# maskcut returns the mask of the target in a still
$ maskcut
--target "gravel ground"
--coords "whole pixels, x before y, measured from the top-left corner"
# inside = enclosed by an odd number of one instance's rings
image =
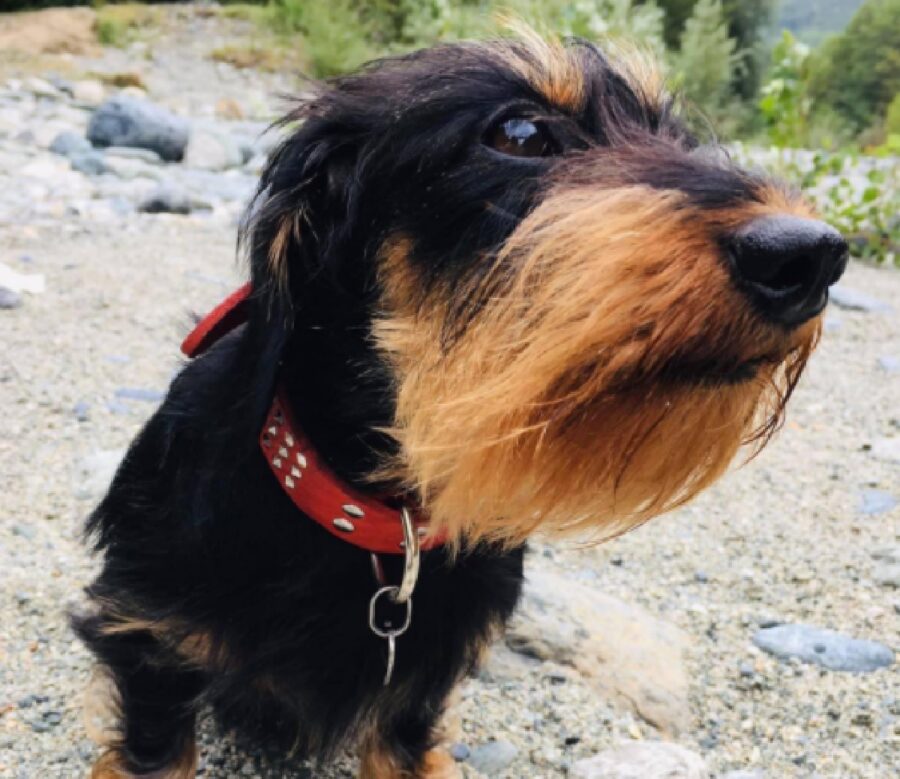
[[[900,402],[900,272],[854,264],[842,285],[885,302],[892,309],[850,310],[831,307],[823,341],[793,401],[784,431],[766,451],[687,507],[600,548],[538,544],[528,565],[647,611],[683,632],[686,639],[686,710],[676,741],[704,758],[712,776],[813,777],[896,777],[900,738],[900,682],[897,665],[869,673],[845,673],[771,656],[752,644],[757,629],[776,623],[807,623],[898,648],[900,631],[897,559],[900,541]],[[38,193],[33,209],[15,202],[21,166],[51,159],[44,142],[3,130],[3,109],[37,125],[51,109],[14,96],[9,88],[0,98],[0,263],[20,273],[44,274],[46,292],[23,295],[18,307],[0,311],[0,750],[0,777],[82,777],[95,750],[82,731],[78,699],[89,674],[89,660],[66,626],[66,610],[77,605],[94,568],[78,536],[85,516],[102,492],[110,467],[152,410],[179,363],[177,345],[189,326],[189,312],[207,310],[241,279],[233,256],[235,204],[183,216],[139,214],[133,210],[44,208],[54,197],[64,203],[70,186],[82,197],[96,185],[78,173]],[[574,763],[625,741],[658,739],[662,733],[628,706],[604,694],[563,656],[535,660],[502,648],[486,670],[464,686],[457,748],[468,776],[553,777],[572,775]],[[199,49],[157,41],[146,65],[151,97],[163,103],[180,90],[162,75],[180,72],[186,82],[182,110],[207,118],[220,98],[240,93],[248,77],[228,68],[208,68]],[[245,753],[204,724],[202,776],[352,777],[352,760],[328,769],[289,768],[262,755]],[[272,95],[279,83],[259,80],[253,94]],[[128,55],[106,51],[97,69]],[[63,105],[53,121],[78,123]]]

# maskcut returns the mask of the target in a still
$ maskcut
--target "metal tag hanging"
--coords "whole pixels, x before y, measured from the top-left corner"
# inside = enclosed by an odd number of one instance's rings
[[[405,507],[400,510],[403,530],[404,568],[402,581],[399,586],[385,584],[383,570],[377,555],[372,553],[373,572],[380,587],[370,599],[369,610],[369,626],[374,634],[387,640],[388,644],[388,655],[383,685],[388,687],[392,678],[396,660],[396,639],[407,631],[411,623],[412,615],[412,595],[416,585],[420,566],[420,551],[419,540],[409,512]],[[403,623],[396,627],[389,623],[383,626],[378,624],[377,609],[379,598],[387,597],[394,604],[406,607]]]

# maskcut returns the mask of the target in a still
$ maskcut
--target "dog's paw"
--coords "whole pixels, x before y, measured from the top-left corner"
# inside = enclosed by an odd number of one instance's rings
[[[423,761],[422,767],[417,779],[461,779],[463,775],[461,770],[456,762],[450,754],[446,750],[438,748],[427,752]]]

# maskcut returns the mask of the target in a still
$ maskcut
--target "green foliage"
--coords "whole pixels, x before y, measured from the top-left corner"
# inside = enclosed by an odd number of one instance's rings
[[[118,5],[104,5],[97,8],[96,31],[98,40],[105,45],[123,46],[135,39],[141,32],[154,28],[160,21],[162,17],[159,9],[149,6],[132,3]]]
[[[772,51],[772,62],[768,82],[762,87],[759,109],[765,121],[769,139],[775,146],[802,146],[808,138],[809,122],[812,103],[808,93],[808,74],[809,48],[795,39],[786,29]]]
[[[764,42],[771,17],[778,0],[722,0],[722,10],[727,23],[729,36],[734,38],[740,67],[735,68],[732,81],[733,90],[743,98],[752,98],[758,89],[761,73],[767,54]],[[666,46],[675,52],[679,49],[686,24],[695,12],[698,0],[654,0],[664,13],[664,38]]]
[[[900,136],[900,91],[894,97],[888,107],[885,118],[885,130],[888,135],[896,134]]]
[[[304,39],[313,75],[327,76],[346,71],[376,57],[399,53],[446,40],[502,34],[501,16],[510,15],[528,20],[530,24],[563,35],[577,35],[596,40],[623,37],[638,40],[661,55],[665,52],[662,35],[663,13],[653,3],[637,7],[631,0],[465,0],[333,0],[325,3],[313,3],[308,0],[273,0],[270,4],[270,25],[281,35],[300,34]]]
[[[815,53],[811,69],[810,91],[818,109],[832,111],[843,118],[855,132],[859,132],[878,122],[884,115],[888,105],[900,88],[900,0],[868,0],[852,19],[844,34],[828,39]]]
[[[735,42],[729,35],[723,13],[721,0],[698,0],[682,32],[680,52],[675,59],[678,84],[686,97],[693,103],[700,107],[707,116],[719,123],[727,117],[732,100],[731,82],[737,60]]]
[[[778,175],[795,182],[814,202],[821,215],[848,238],[853,256],[878,263],[900,265],[900,167],[856,154],[818,152],[812,155],[794,152],[782,152],[774,170]]]

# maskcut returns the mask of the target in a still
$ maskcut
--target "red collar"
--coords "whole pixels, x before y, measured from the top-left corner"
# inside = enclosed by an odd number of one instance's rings
[[[400,511],[379,500],[360,493],[341,481],[325,464],[297,425],[283,388],[276,391],[259,439],[262,453],[282,488],[301,512],[310,517],[334,536],[370,552],[401,554],[403,537]],[[234,292],[200,321],[181,344],[182,353],[193,358],[205,351],[226,334],[246,320],[251,287],[249,283]],[[440,545],[444,538],[427,536],[427,520],[417,515],[414,520],[423,551]]]

